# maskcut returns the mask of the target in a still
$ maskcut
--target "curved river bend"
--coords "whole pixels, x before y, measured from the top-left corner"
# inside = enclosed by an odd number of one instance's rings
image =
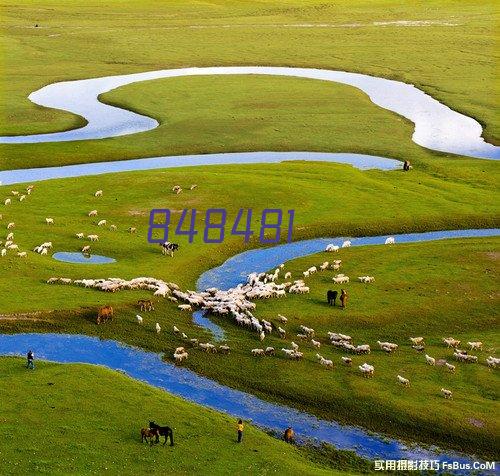
[[[252,249],[231,257],[218,267],[208,270],[201,275],[196,284],[197,290],[201,291],[213,287],[221,289],[228,289],[245,282],[248,275],[253,272],[263,272],[275,268],[280,264],[290,260],[303,257],[324,251],[327,245],[331,243],[340,246],[345,239],[349,239],[353,246],[383,245],[388,235],[353,238],[349,237],[323,238],[306,240],[278,245],[273,247]],[[468,230],[450,230],[394,235],[396,242],[395,246],[402,243],[414,243],[445,239],[460,238],[487,237],[500,236],[500,229],[472,229]],[[203,316],[201,312],[194,312],[193,317],[194,322],[212,332],[216,340],[221,340],[225,336],[222,328]]]
[[[416,447],[410,447],[399,441],[373,435],[359,428],[340,425],[334,422],[322,420],[313,416],[285,406],[269,403],[243,392],[226,387],[189,370],[162,361],[161,355],[122,345],[114,341],[79,335],[47,334],[26,334],[4,335],[0,334],[0,355],[25,355],[27,349],[32,349],[39,358],[62,363],[82,363],[102,365],[124,373],[131,377],[145,382],[193,402],[251,421],[258,426],[280,432],[290,424],[300,437],[328,443],[342,449],[352,449],[362,456],[369,458],[383,457],[383,459],[427,459],[432,460],[470,462],[469,458],[461,455]]]
[[[43,134],[0,137],[0,143],[28,143],[85,140],[113,137],[147,131],[157,127],[158,123],[155,119],[120,108],[104,104],[99,101],[99,96],[116,88],[137,82],[157,79],[188,76],[219,75],[268,75],[304,78],[345,84],[357,88],[366,93],[374,104],[400,115],[414,123],[415,127],[413,141],[421,146],[438,151],[480,158],[496,159],[500,158],[500,148],[486,142],[482,137],[482,127],[475,119],[456,112],[412,85],[397,81],[357,73],[309,68],[254,66],[234,66],[232,67],[212,67],[171,69],[55,83],[44,87],[30,94],[29,99],[36,104],[43,106],[67,111],[82,117],[88,122],[84,127],[68,131]]]

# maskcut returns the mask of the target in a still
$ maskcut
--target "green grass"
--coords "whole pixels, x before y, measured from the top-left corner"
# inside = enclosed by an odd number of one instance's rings
[[[354,278],[359,274],[372,274],[377,278],[374,285],[351,284],[347,286],[351,297],[347,311],[327,306],[325,300],[326,289],[332,289],[331,272],[317,274],[310,279],[311,294],[257,303],[257,315],[275,322],[278,312],[289,317],[287,341],[270,336],[263,344],[279,348],[288,346],[301,324],[313,327],[323,344],[322,355],[335,361],[336,370],[329,372],[320,367],[315,358],[316,351],[309,345],[302,345],[306,359],[301,362],[290,362],[282,357],[255,359],[250,356],[250,349],[261,346],[255,334],[237,327],[220,317],[213,320],[225,328],[232,351],[230,356],[211,356],[207,366],[207,356],[193,348],[186,365],[193,370],[230,386],[245,390],[265,399],[282,402],[316,414],[321,417],[358,425],[405,439],[423,441],[491,458],[496,457],[498,422],[493,416],[498,410],[498,375],[485,366],[486,356],[495,354],[499,344],[496,311],[498,304],[498,237],[404,245],[344,249],[339,257],[344,261],[343,272]],[[2,322],[0,330],[6,332],[40,331],[82,333],[115,339],[166,354],[169,361],[175,347],[184,343],[169,331],[175,325],[192,337],[208,340],[206,333],[192,324],[189,315],[178,311],[172,303],[158,303],[156,312],[144,314],[145,327],[138,326],[135,321],[136,306],[127,304],[117,307],[117,320],[108,326],[95,326],[95,307],[81,309],[77,312],[57,312]],[[451,335],[463,341],[480,340],[486,344],[478,365],[457,365],[456,374],[449,374],[443,368],[427,366],[423,355],[411,349],[408,337],[422,335],[426,338],[428,355],[453,361],[452,353],[443,346],[441,338]],[[358,343],[370,343],[374,350],[371,355],[354,357],[354,365],[351,369],[340,365],[340,356],[345,354],[330,347],[326,338],[327,331],[347,333]],[[102,302],[110,302],[117,297],[71,287],[57,286],[49,289],[52,296],[62,291],[70,295],[91,294]],[[286,267],[296,277],[300,271],[331,257],[322,254],[288,263]],[[389,356],[377,350],[376,340],[387,340],[399,343],[401,347],[395,354]],[[370,380],[362,379],[356,366],[366,361],[376,366],[376,376]],[[397,373],[410,378],[412,385],[408,390],[396,383]],[[439,392],[442,386],[454,391],[453,401],[444,400]],[[130,301],[144,293],[120,293]],[[154,332],[154,322],[159,322],[164,330],[159,336]]]
[[[231,237],[227,228],[225,244],[205,245],[201,231],[189,245],[186,237],[173,237],[182,245],[174,260],[161,255],[157,246],[146,243],[149,213],[152,208],[169,208],[176,211],[173,216],[176,224],[183,208],[197,208],[201,214],[208,208],[228,208],[229,224],[241,206],[253,208],[256,214],[271,204],[275,207],[296,210],[294,240],[302,237],[377,234],[435,229],[494,226],[497,222],[498,192],[485,194],[484,187],[493,190],[496,182],[494,163],[471,161],[467,182],[460,176],[442,181],[423,171],[403,172],[360,171],[353,168],[331,164],[293,163],[269,165],[264,173],[258,166],[200,167],[180,170],[137,172],[43,182],[37,183],[33,193],[23,203],[16,200],[9,206],[1,205],[3,218],[0,225],[3,229],[9,221],[15,223],[14,236],[21,250],[30,250],[45,241],[53,241],[54,251],[78,251],[85,243],[74,236],[79,232],[100,234],[100,241],[92,246],[92,252],[116,258],[116,264],[76,266],[55,261],[28,251],[28,259],[19,259],[13,251],[1,259],[5,272],[0,274],[0,291],[4,296],[0,305],[0,312],[61,309],[86,304],[94,304],[105,299],[117,302],[131,299],[128,295],[101,296],[83,289],[55,288],[46,285],[45,280],[52,276],[64,275],[75,278],[118,275],[123,277],[154,276],[177,282],[180,286],[193,288],[199,274],[245,248],[241,237]],[[100,218],[118,226],[117,233],[95,226]],[[13,189],[23,190],[24,185],[0,188],[1,204]],[[186,190],[177,196],[172,193],[171,186],[178,183]],[[104,189],[104,197],[97,199],[92,194],[98,189]],[[38,297],[35,301],[26,301],[23,297],[35,292]],[[138,228],[138,235],[131,235],[126,231],[131,225]],[[98,208],[98,218],[88,218],[87,213]],[[45,217],[53,217],[55,226],[45,225]],[[192,182],[199,186],[193,191],[187,190]],[[202,229],[204,222],[198,220],[198,229]],[[254,230],[260,225],[255,221]]]
[[[496,54],[493,19],[499,12],[494,2],[431,2],[361,1],[332,4],[316,1],[211,2],[205,5],[184,1],[162,3],[149,1],[127,2],[117,0],[104,4],[94,1],[66,4],[59,1],[45,1],[43,9],[31,2],[3,1],[4,69],[0,85],[1,134],[17,134],[69,129],[82,124],[81,119],[64,112],[36,107],[26,99],[30,92],[55,81],[187,66],[238,65],[267,65],[316,67],[360,72],[413,83],[449,106],[474,117],[486,125],[486,137],[497,142],[499,123],[494,111],[499,96],[495,79]],[[80,143],[5,145],[0,146],[0,168],[6,169],[161,155],[240,150],[309,150],[367,152],[420,162],[439,155],[411,144],[412,127],[406,121],[369,103],[368,97],[350,87],[296,79],[226,77],[222,78],[183,78],[132,85],[104,95],[104,100],[150,114],[163,122],[160,129],[135,136]],[[404,20],[449,22],[458,24],[406,27],[394,25],[376,26],[371,23]],[[335,24],[336,28],[291,28],[288,24]],[[192,29],[190,25],[212,26],[232,24],[232,28]],[[353,23],[360,27],[341,27]]]
[[[109,474],[137,474],[146,471],[152,474],[271,474],[279,471],[288,474],[353,474],[370,471],[371,466],[368,462],[334,450],[328,459],[315,455],[315,450],[294,447],[276,439],[249,424],[245,426],[243,443],[239,446],[235,440],[235,420],[227,415],[198,406],[104,368],[86,365],[62,365],[38,361],[35,372],[26,370],[20,358],[0,358],[0,395],[2,403],[0,409],[2,445],[0,452],[0,465],[3,474],[92,474],[105,472]],[[148,425],[151,417],[174,428],[175,446],[149,446],[140,442],[140,429]]]

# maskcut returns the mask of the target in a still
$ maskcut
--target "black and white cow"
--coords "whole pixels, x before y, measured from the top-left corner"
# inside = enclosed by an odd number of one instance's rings
[[[165,254],[169,254],[172,258],[174,254],[174,251],[177,251],[179,248],[179,244],[173,243],[166,241],[165,243],[161,243],[160,245],[162,249],[162,254],[167,255]]]

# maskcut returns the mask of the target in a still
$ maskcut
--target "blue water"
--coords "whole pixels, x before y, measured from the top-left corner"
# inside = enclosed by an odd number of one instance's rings
[[[0,355],[15,355],[24,356],[28,349],[32,349],[37,358],[62,363],[84,363],[101,365],[124,373],[131,377],[167,391],[188,400],[250,421],[263,428],[275,430],[280,433],[289,425],[293,427],[299,439],[310,439],[316,442],[326,442],[342,449],[350,449],[367,458],[400,459],[434,459],[465,462],[470,461],[468,457],[449,452],[444,453],[434,449],[425,449],[417,447],[410,447],[399,441],[381,437],[367,432],[362,429],[319,419],[314,416],[288,407],[267,402],[249,394],[229,388],[187,369],[163,361],[160,355],[123,345],[114,341],[79,335],[49,334],[24,334],[6,335],[0,334]]]
[[[56,252],[51,257],[59,261],[80,264],[104,264],[113,263],[117,261],[112,258],[104,256],[98,255],[85,255],[79,252]]]
[[[0,171],[0,184],[7,185],[60,178],[71,178],[84,176],[123,172],[194,166],[271,163],[278,163],[286,161],[309,161],[328,162],[351,165],[362,170],[372,169],[387,170],[402,169],[402,163],[397,160],[376,156],[345,153],[296,152],[242,152],[238,153],[226,153],[199,155],[167,156],[118,161],[92,163],[64,166]]]
[[[264,272],[276,267],[280,264],[290,260],[314,254],[325,250],[327,244],[332,243],[341,247],[343,240],[348,239],[352,242],[352,246],[383,245],[388,235],[354,238],[350,237],[321,238],[306,240],[278,245],[273,247],[253,249],[231,257],[218,267],[209,270],[203,273],[198,280],[196,285],[198,290],[204,290],[211,287],[222,289],[228,289],[245,282],[248,275],[253,272]],[[500,229],[472,229],[470,230],[451,230],[393,235],[396,241],[395,248],[401,243],[413,243],[444,239],[478,237],[500,236]],[[222,328],[204,318],[197,316],[193,319],[197,324],[210,330],[218,340],[223,339],[224,333]],[[342,249],[337,253],[325,253],[325,259],[329,256],[336,258],[342,257]]]

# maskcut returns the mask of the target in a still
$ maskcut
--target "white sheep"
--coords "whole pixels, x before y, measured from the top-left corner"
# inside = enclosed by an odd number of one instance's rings
[[[349,357],[342,356],[341,359],[344,365],[351,366],[352,364],[352,359]]]
[[[110,226],[110,231],[117,231],[117,226],[113,224],[111,225]]]
[[[374,373],[374,366],[365,363],[362,365],[358,366],[359,369],[362,373],[365,378],[369,378],[373,377]]]
[[[79,239],[83,239],[84,237],[84,233],[76,233],[76,237]]]
[[[351,244],[352,244],[350,240],[345,240],[342,244],[342,248],[346,248],[351,246]]]
[[[187,304],[182,304],[177,307],[182,311],[192,311],[192,309],[191,305]]]
[[[174,334],[179,334],[180,332],[180,331],[174,324],[173,329]]]
[[[328,369],[332,369],[334,368],[333,361],[328,359],[326,359],[319,354],[316,354],[316,356],[319,360],[320,364],[324,366],[324,367]]]
[[[286,272],[284,276],[285,281],[287,279],[291,279],[291,275],[292,276],[291,272]]]
[[[415,345],[419,345],[424,344],[424,338],[422,337],[409,337],[410,341]]]
[[[321,343],[320,342],[313,339],[311,339],[311,342],[312,346],[318,349],[321,347]]]
[[[182,188],[178,185],[176,185],[172,188],[172,192],[175,192],[173,193],[178,194],[182,192]]]
[[[326,252],[338,252],[340,248],[340,247],[333,244],[328,244],[325,249]]]
[[[87,235],[87,238],[92,242],[100,241],[99,240],[99,236],[95,234],[90,234],[92,235]]]
[[[6,206],[11,204],[11,200],[12,199],[9,198],[5,199],[4,204],[5,206],[6,204]]]
[[[54,219],[52,218],[47,217],[49,218],[45,218],[45,221],[47,225],[53,225],[54,223]]]
[[[448,337],[442,339],[445,344],[447,344],[447,348],[452,347],[456,348],[460,345],[461,341],[457,340],[452,337]]]
[[[1,248],[0,254],[2,257],[6,256],[7,252],[7,249],[3,248],[2,250]]]
[[[486,360],[488,367],[492,368],[496,368],[500,363],[500,358],[496,358],[492,356],[489,356]]]
[[[387,245],[391,245],[395,244],[395,238],[391,236],[392,237],[388,237],[385,241],[386,246]]]
[[[155,328],[157,333],[159,334],[161,331],[161,327],[158,322],[157,324],[156,322]]]
[[[293,350],[293,351],[297,351],[299,347],[296,343],[292,341],[291,344],[290,344]]]
[[[18,257],[22,257],[23,258],[27,256],[27,253],[25,252],[18,252],[17,255]]]
[[[98,215],[98,211],[96,210],[91,210],[88,214],[89,217],[94,217]]]
[[[15,227],[15,223],[13,222],[11,222],[7,224],[7,229],[11,229]]]
[[[410,386],[410,382],[409,379],[403,377],[399,375],[397,375],[397,379],[399,383],[400,383],[406,387],[408,387]]]
[[[97,190],[94,195],[96,197],[102,197],[103,193],[103,191],[101,190]]]
[[[288,321],[288,319],[284,316],[280,314],[278,314],[278,319],[281,323],[286,324]]]
[[[483,343],[479,341],[474,341],[476,342],[468,342],[468,344],[471,350],[482,350],[483,344]]]
[[[87,246],[82,247],[81,252],[84,253],[90,253],[91,247],[90,245],[85,245]]]
[[[436,362],[435,358],[428,356],[430,355],[425,354],[426,362],[429,365],[434,366]]]
[[[140,315],[136,315],[136,317],[138,324],[143,324],[143,319]]]
[[[104,220],[100,220],[97,224],[97,226],[105,226],[107,224],[107,220],[103,219]]]
[[[260,348],[255,348],[257,349],[252,349],[251,352],[253,356],[264,356],[265,354],[265,350]]]
[[[447,389],[441,388],[441,393],[444,397],[444,398],[448,399],[452,399],[453,393],[452,395],[452,391]]]
[[[265,352],[264,350],[265,354],[266,355],[275,355],[275,351],[274,347],[268,346],[267,348],[266,346]]]
[[[455,365],[450,364],[447,362],[445,362],[445,365],[448,371],[449,370],[451,372],[455,372],[456,367],[455,366]]]
[[[174,358],[176,362],[176,363],[180,363],[184,360],[188,358],[188,354],[187,352],[183,352],[181,353],[176,353],[174,354]]]

